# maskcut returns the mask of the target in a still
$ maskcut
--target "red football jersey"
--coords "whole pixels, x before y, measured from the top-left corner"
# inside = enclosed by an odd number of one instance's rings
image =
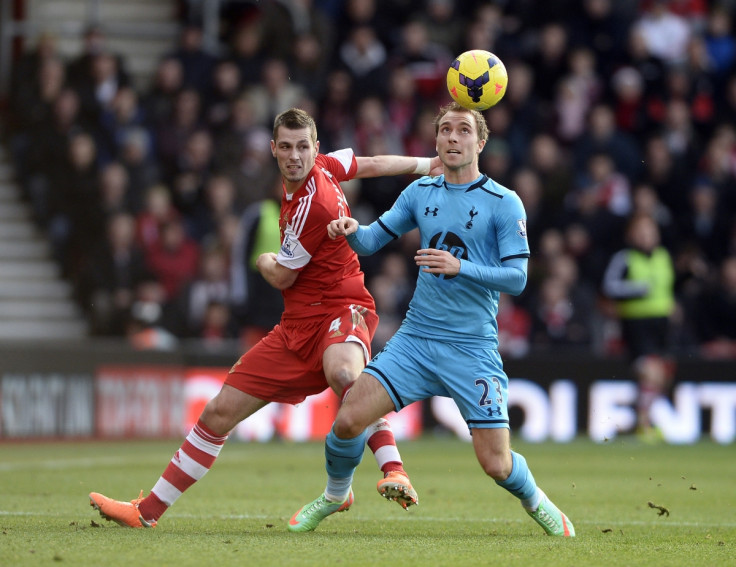
[[[357,170],[357,163],[352,149],[345,149],[327,154],[318,154],[314,166],[301,187],[290,196],[284,191],[281,205],[280,228],[282,244],[276,260],[285,267],[301,271],[294,284],[283,291],[284,307],[283,320],[323,315],[330,306],[357,304],[375,310],[374,300],[365,287],[364,278],[356,253],[349,247],[345,238],[331,240],[326,232],[329,221],[345,216],[350,216],[350,209],[339,183],[353,178]]]

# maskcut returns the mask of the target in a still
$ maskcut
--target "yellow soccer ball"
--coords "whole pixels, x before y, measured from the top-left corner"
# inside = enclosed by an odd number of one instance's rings
[[[448,90],[453,99],[465,108],[481,111],[488,109],[498,103],[505,94],[508,82],[508,77],[506,69],[502,61],[493,53],[483,50],[470,50],[461,54],[453,61],[448,70],[446,78]]]

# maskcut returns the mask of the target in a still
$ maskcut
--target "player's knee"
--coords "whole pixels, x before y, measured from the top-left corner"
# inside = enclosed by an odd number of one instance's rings
[[[512,467],[511,462],[507,462],[507,459],[494,456],[483,460],[480,463],[485,473],[496,481],[503,481],[507,479],[511,473]]]
[[[356,437],[362,433],[366,428],[366,424],[364,424],[353,416],[349,411],[339,411],[333,427],[333,431],[338,438],[345,439],[351,439]]]
[[[337,395],[342,398],[345,388],[352,384],[357,379],[358,375],[350,368],[346,365],[332,371],[330,376],[327,376],[328,382]]]

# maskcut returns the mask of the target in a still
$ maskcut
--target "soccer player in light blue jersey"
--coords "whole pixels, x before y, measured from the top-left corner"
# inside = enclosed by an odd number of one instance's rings
[[[519,295],[525,287],[529,254],[524,206],[516,193],[494,182],[479,171],[478,161],[489,134],[483,115],[453,103],[442,108],[435,119],[436,148],[444,167],[444,175],[421,178],[406,187],[390,210],[368,226],[362,226],[354,219],[346,217],[332,221],[327,227],[330,238],[346,237],[351,247],[361,255],[371,254],[408,231],[418,227],[422,243],[414,258],[419,269],[416,289],[403,324],[381,352],[372,359],[344,399],[326,443],[327,488],[321,496],[295,513],[288,524],[291,531],[311,531],[331,513],[345,510],[352,502],[351,486],[354,470],[362,459],[366,426],[393,410],[398,411],[416,401],[443,395],[454,399],[472,434],[473,447],[484,472],[517,498],[530,516],[550,535],[567,537],[576,535],[572,523],[539,488],[523,456],[511,450],[508,413],[508,380],[499,355],[496,318],[500,292]],[[406,476],[380,480],[378,491],[406,507],[416,501],[416,494]]]

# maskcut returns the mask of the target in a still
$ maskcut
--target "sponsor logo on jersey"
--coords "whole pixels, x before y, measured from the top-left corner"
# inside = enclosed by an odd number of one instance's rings
[[[519,229],[517,232],[518,235],[523,238],[527,238],[527,234],[526,221],[525,219],[518,219],[517,222]]]
[[[296,242],[291,240],[290,235],[285,235],[281,248],[281,253],[285,256],[292,258],[294,255],[293,249],[296,247]]]

